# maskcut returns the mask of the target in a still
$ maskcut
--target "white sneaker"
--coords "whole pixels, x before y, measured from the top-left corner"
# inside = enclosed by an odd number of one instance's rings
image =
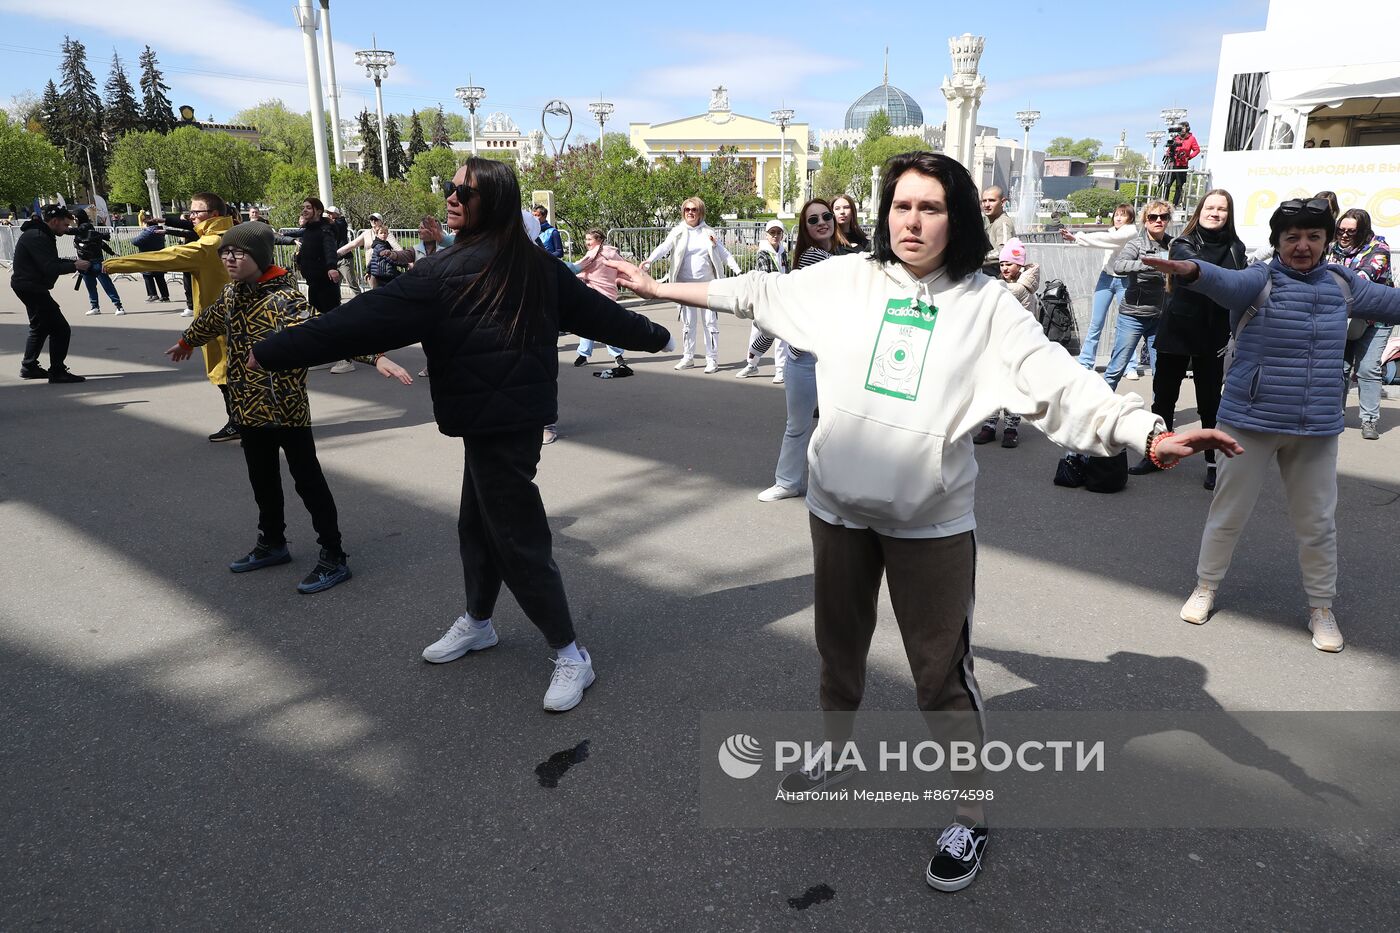
[[[1204,624],[1211,614],[1216,593],[1215,589],[1202,585],[1197,585],[1182,607],[1179,615],[1182,620],[1196,625]]]
[[[1124,377],[1129,380],[1136,381],[1141,377],[1135,368],[1130,368],[1125,372]]]
[[[433,663],[446,663],[457,659],[471,651],[488,649],[498,643],[498,636],[489,619],[484,627],[477,625],[465,614],[458,618],[441,638],[423,650],[422,655],[425,661]]]
[[[114,316],[121,316],[127,313],[122,307],[117,307],[114,311]]]
[[[712,374],[717,372],[719,368],[719,365],[716,360],[708,360],[704,369],[704,374]]]
[[[785,378],[783,373],[776,373],[773,378],[773,384],[777,385],[781,385],[785,384]]]
[[[771,502],[800,496],[802,494],[800,490],[781,486],[776,484],[759,493],[757,497],[760,502]]]
[[[101,313],[100,308],[91,308],[86,314],[87,316],[100,315]]]
[[[555,712],[563,712],[574,708],[582,701],[584,691],[596,680],[590,654],[585,649],[579,648],[584,660],[580,661],[562,657],[552,658],[555,668],[543,703],[544,709]]]
[[[684,370],[692,368],[695,366],[693,358],[684,358],[674,366],[674,370]]]
[[[331,369],[333,364],[329,363],[308,367],[308,371],[322,371]]]
[[[1339,652],[1344,648],[1344,642],[1335,617],[1329,608],[1310,608],[1310,615],[1308,627],[1312,635],[1312,644],[1319,650],[1332,653]]]
[[[187,308],[181,311],[179,316],[188,318],[189,317],[193,317],[193,310]]]
[[[353,372],[355,368],[354,362],[347,360],[343,360],[336,363],[330,368],[330,372],[334,374],[343,374]]]
[[[750,360],[742,369],[736,373],[736,378],[742,379],[750,377],[758,374],[758,364]]]

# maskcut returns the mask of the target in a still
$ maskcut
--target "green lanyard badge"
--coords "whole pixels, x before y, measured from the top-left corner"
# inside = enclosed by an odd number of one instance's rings
[[[906,400],[916,401],[938,310],[917,299],[897,299],[888,301],[872,352],[865,388],[869,391]]]

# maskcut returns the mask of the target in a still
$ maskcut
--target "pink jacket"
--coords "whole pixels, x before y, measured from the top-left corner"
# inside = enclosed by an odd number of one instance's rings
[[[579,261],[579,277],[585,284],[609,298],[615,300],[618,294],[617,271],[603,262],[603,260],[615,261],[621,259],[621,253],[613,246],[605,244],[595,250],[590,251]]]

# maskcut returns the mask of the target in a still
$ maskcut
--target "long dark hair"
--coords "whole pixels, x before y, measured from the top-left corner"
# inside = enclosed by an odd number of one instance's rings
[[[833,214],[836,201],[845,199],[851,207],[850,224],[849,229],[837,223],[837,233],[844,245],[851,247],[859,251],[868,250],[870,243],[870,238],[859,225],[857,205],[851,196],[843,193],[836,196],[831,200]]]
[[[1228,208],[1227,220],[1222,230],[1231,242],[1238,240],[1235,225],[1235,207],[1232,195],[1226,189],[1213,189],[1206,192],[1199,200],[1181,235],[1188,236],[1197,230],[1200,226],[1200,219],[1206,200],[1213,196],[1219,195],[1226,199]]]
[[[1365,209],[1353,208],[1342,213],[1338,220],[1338,226],[1341,220],[1350,218],[1355,220],[1357,224],[1356,232],[1353,241],[1353,248],[1362,247],[1369,243],[1374,235],[1371,216]]]
[[[505,162],[474,157],[465,162],[467,183],[476,190],[477,196],[465,205],[472,226],[460,233],[453,249],[479,249],[488,254],[484,268],[463,290],[459,299],[504,328],[508,345],[525,346],[543,321],[542,283],[553,281],[549,264],[557,261],[535,245],[527,235],[522,221],[521,192],[515,170]]]
[[[944,266],[950,281],[958,280],[980,269],[991,245],[983,225],[978,190],[967,171],[960,163],[944,155],[925,151],[905,153],[891,157],[884,166],[879,206],[873,234],[871,260],[882,263],[900,263],[890,241],[889,219],[895,188],[900,177],[908,171],[914,171],[937,180],[944,187],[948,222],[948,243],[944,255]]]
[[[794,268],[807,250],[814,248],[823,249],[828,253],[835,254],[841,241],[838,237],[839,225],[835,221],[834,214],[831,210],[831,205],[823,198],[813,198],[805,202],[798,214],[798,227],[797,240],[792,260]],[[810,234],[806,216],[808,209],[815,205],[822,205],[827,211],[833,213],[832,223],[833,229],[831,240],[827,247],[820,246]]]

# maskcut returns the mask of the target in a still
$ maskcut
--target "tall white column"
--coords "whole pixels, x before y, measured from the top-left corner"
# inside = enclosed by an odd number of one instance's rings
[[[311,0],[299,0],[299,6],[294,10],[298,24],[302,31],[312,123],[313,141],[317,170],[319,199],[324,203],[332,203],[329,156],[325,131],[325,116],[315,36],[316,30],[316,13]]]
[[[976,71],[985,45],[984,38],[966,34],[948,40],[953,62],[954,72],[951,78],[945,77],[941,89],[947,102],[947,117],[944,153],[958,161],[971,171],[973,167],[977,119],[981,98],[986,88],[986,80]]]
[[[335,69],[333,45],[329,7],[329,0],[320,0],[322,11],[322,34],[328,84],[328,93],[334,161],[337,167],[343,167],[345,163],[342,144],[337,82]]]

